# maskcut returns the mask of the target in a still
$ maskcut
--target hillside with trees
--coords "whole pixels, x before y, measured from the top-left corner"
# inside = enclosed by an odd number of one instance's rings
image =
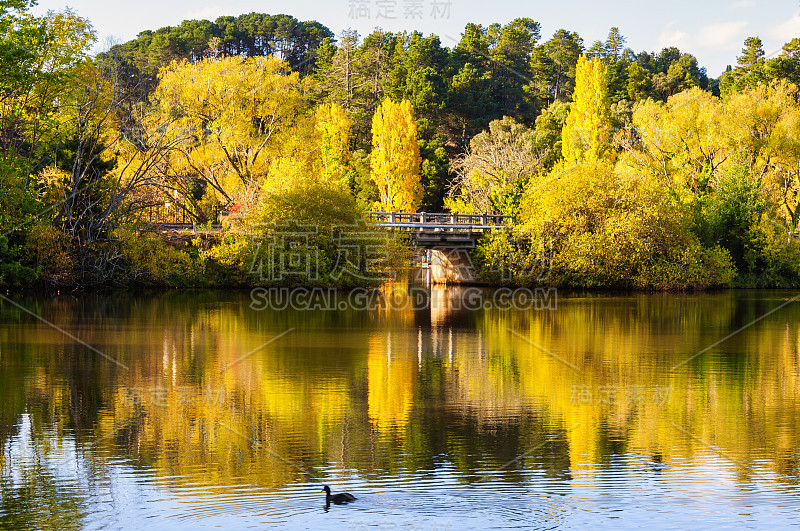
[[[577,33],[562,29],[543,39],[538,21],[522,17],[505,24],[467,24],[458,43],[446,48],[438,36],[411,32],[334,33],[319,22],[255,13],[146,31],[133,40],[90,56],[97,35],[89,21],[68,10],[35,18],[29,0],[0,0],[0,166],[0,284],[4,286],[126,286],[363,285],[379,281],[368,264],[343,263],[341,242],[371,242],[377,233],[361,223],[370,209],[505,213],[513,217],[508,229],[483,240],[473,256],[489,282],[653,289],[797,285],[800,273],[797,233],[800,166],[799,39],[787,43],[778,58],[766,60],[759,38],[747,38],[736,67],[712,80],[694,56],[676,48],[634,52],[618,28],[611,28],[605,41],[586,44]],[[221,235],[174,242],[157,234],[158,223],[177,220],[203,224],[225,222]],[[271,244],[313,254],[319,271],[276,275],[275,253],[263,253]],[[381,268],[405,256],[401,245],[387,244]],[[298,241],[288,241],[276,227],[290,227]]]

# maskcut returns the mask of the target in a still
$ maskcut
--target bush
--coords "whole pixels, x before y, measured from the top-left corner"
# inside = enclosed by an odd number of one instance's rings
[[[152,234],[140,234],[129,231],[119,231],[117,235],[121,253],[128,265],[127,270],[114,280],[118,282],[160,287],[198,287],[206,285],[203,262],[196,251],[181,249],[171,245],[160,236]]]
[[[38,225],[31,229],[25,252],[35,260],[35,267],[41,279],[48,284],[65,286],[74,284],[76,280],[75,264],[71,252],[71,241],[69,237],[51,225]]]
[[[243,233],[206,254],[219,263],[232,265],[241,272],[246,271],[251,275],[251,283],[271,285],[333,286],[350,287],[374,284],[382,279],[381,268],[386,267],[393,254],[386,232],[375,230],[365,220],[365,213],[358,205],[350,191],[335,183],[294,179],[292,186],[275,186],[263,192],[262,199],[246,219]]]
[[[21,264],[18,259],[18,249],[10,247],[8,239],[4,236],[0,236],[0,286],[24,286],[33,284],[38,280],[39,276],[35,269]]]
[[[530,228],[552,222],[552,234],[543,237],[552,237],[552,283],[585,288],[606,287],[649,289],[689,289],[728,285],[735,275],[736,269],[727,251],[715,245],[704,247],[694,234],[684,208],[670,197],[666,190],[631,173],[624,173],[607,162],[597,161],[561,165],[527,191],[523,208],[525,215],[524,226]],[[532,245],[541,248],[545,241],[532,238]]]

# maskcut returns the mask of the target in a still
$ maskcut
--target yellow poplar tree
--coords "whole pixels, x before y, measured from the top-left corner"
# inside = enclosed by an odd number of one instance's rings
[[[567,161],[598,160],[605,150],[610,127],[610,110],[607,81],[607,67],[598,59],[589,59],[582,55],[578,60],[576,72],[576,86],[569,114],[562,131],[562,154]]]
[[[316,131],[319,136],[321,163],[322,181],[343,182],[347,171],[347,166],[350,158],[349,145],[349,139],[352,122],[340,105],[333,104],[319,106],[316,111]]]
[[[396,104],[387,98],[378,108],[373,118],[372,131],[371,177],[379,189],[381,208],[391,211],[416,211],[422,201],[422,186],[420,180],[420,158],[416,127],[413,117],[413,108],[408,99]]]

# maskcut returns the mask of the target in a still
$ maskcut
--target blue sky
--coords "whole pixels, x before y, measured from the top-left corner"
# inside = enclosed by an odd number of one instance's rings
[[[527,1],[479,0],[335,0],[331,1],[295,0],[291,2],[236,0],[177,0],[167,1],[142,0],[135,2],[97,0],[40,0],[35,12],[42,13],[47,10],[60,10],[68,6],[93,22],[102,42],[109,36],[123,41],[133,38],[142,30],[177,24],[184,19],[205,18],[212,20],[221,15],[236,15],[253,12],[290,14],[301,20],[317,20],[337,33],[349,27],[365,34],[379,26],[387,30],[418,30],[439,35],[444,46],[452,47],[458,39],[466,23],[471,22],[487,25],[495,22],[506,23],[517,17],[528,17],[540,22],[544,40],[560,28],[579,32],[588,47],[594,40],[604,40],[610,27],[618,26],[632,49],[654,51],[672,45],[695,55],[711,76],[718,76],[728,64],[734,64],[746,36],[761,36],[767,55],[779,51],[782,44],[794,37],[800,37],[800,0],[680,0],[653,2],[614,0]]]

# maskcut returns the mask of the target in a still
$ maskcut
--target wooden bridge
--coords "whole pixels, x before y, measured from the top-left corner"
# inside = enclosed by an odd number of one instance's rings
[[[511,216],[496,214],[471,214],[439,213],[371,212],[370,216],[372,221],[378,226],[393,230],[409,232],[416,246],[420,248],[451,248],[456,249],[474,247],[475,243],[482,233],[505,226],[510,222]]]
[[[376,226],[387,230],[408,233],[417,249],[417,264],[427,271],[428,281],[434,283],[469,283],[478,282],[477,274],[471,260],[468,250],[475,247],[477,241],[483,233],[509,225],[511,216],[494,214],[419,213],[400,212],[370,212],[370,221]],[[202,234],[209,236],[222,230],[221,225],[212,225],[201,228],[193,224],[181,223],[163,223],[155,225],[162,231],[182,236]]]
[[[494,214],[420,213],[397,212],[369,212],[370,219],[375,225],[389,230],[409,233],[418,248],[458,248],[473,247],[478,238],[485,232],[505,226],[510,222],[511,216]],[[154,223],[159,231],[196,234],[201,233],[215,233],[222,231],[222,224],[198,225],[191,223]]]
[[[474,248],[478,239],[485,232],[501,228],[511,223],[511,216],[494,214],[418,213],[392,212],[370,212],[372,220],[377,226],[391,230],[408,232],[418,250],[417,262],[427,274],[427,283],[452,283],[459,284],[480,282],[467,249]]]

